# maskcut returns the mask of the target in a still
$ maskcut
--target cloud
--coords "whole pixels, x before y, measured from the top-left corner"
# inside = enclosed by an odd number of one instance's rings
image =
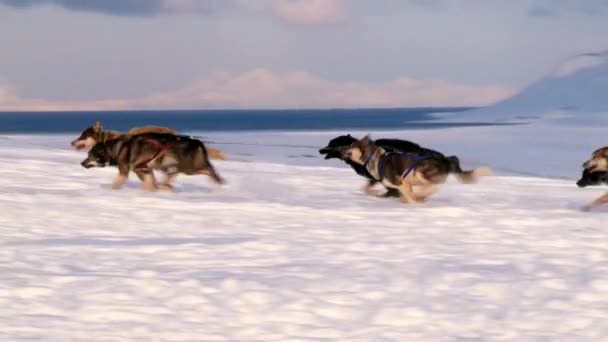
[[[230,0],[0,0],[0,4],[23,9],[43,5],[52,5],[61,7],[68,10],[94,12],[122,16],[153,16],[162,14],[183,13],[193,12],[202,13],[210,13],[215,11],[221,7],[229,4]]]
[[[172,91],[161,92],[135,99],[116,99],[82,102],[57,102],[41,99],[28,99],[19,97],[14,88],[7,86],[0,86],[0,110],[102,110],[125,109],[178,109],[234,108],[308,108],[444,106],[476,106],[489,104],[505,98],[513,94],[512,90],[498,86],[483,86],[461,85],[439,80],[419,80],[408,78],[398,78],[394,80],[380,83],[336,82],[323,79],[313,74],[301,71],[282,73],[276,73],[266,69],[258,68],[239,74],[219,72]]]
[[[346,12],[345,5],[343,0],[275,0],[273,8],[274,14],[285,22],[293,24],[306,25],[335,24],[343,21],[346,17]]]

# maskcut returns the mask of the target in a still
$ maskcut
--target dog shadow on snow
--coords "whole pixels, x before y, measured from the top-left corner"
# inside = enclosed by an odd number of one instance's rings
[[[423,203],[418,205],[413,205],[400,202],[399,198],[389,197],[388,198],[371,196],[361,192],[355,192],[351,194],[356,198],[355,204],[365,207],[372,207],[379,210],[386,209],[410,209],[435,209],[441,207],[449,207],[457,204],[457,201],[453,201],[448,198],[438,196],[430,199]]]
[[[221,188],[215,188],[208,186],[201,185],[188,183],[176,184],[173,190],[166,190],[158,189],[153,192],[147,192],[142,189],[141,183],[134,181],[128,181],[120,189],[116,190],[112,189],[112,185],[108,183],[100,185],[99,188],[105,191],[112,191],[121,192],[125,191],[131,193],[135,192],[139,192],[143,194],[152,194],[156,195],[161,194],[211,194],[220,192]]]

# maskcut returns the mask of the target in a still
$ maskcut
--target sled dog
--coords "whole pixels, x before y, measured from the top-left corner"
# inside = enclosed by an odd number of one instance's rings
[[[583,165],[584,170],[581,177],[577,182],[577,186],[581,187],[601,185],[602,184],[608,184],[608,147],[603,147],[596,150],[592,153],[591,159],[587,160]],[[608,204],[608,192],[582,208],[585,212],[605,204]]]
[[[209,176],[215,183],[223,184],[224,182],[209,160],[206,147],[202,141],[188,137],[167,133],[145,133],[136,135],[123,135],[118,138],[96,143],[89,151],[86,159],[81,162],[82,166],[86,168],[112,166],[118,166],[118,174],[112,184],[112,189],[118,189],[127,181],[130,170],[134,172],[143,183],[144,190],[153,191],[158,188],[154,177],[153,170],[159,170],[165,174],[165,179],[159,188],[169,190],[173,189],[173,183],[178,173],[189,175],[196,175],[200,174]]]
[[[350,166],[360,176],[367,178],[368,181],[363,189],[367,194],[374,195],[372,187],[381,182],[373,177],[364,165],[343,157],[344,150],[357,140],[349,134],[336,137],[329,141],[327,145],[319,150],[320,155],[324,155],[324,159],[340,159]],[[426,155],[433,155],[444,156],[441,153],[427,148],[422,147],[418,144],[406,140],[396,139],[378,139],[373,141],[374,145],[382,148],[387,152],[416,153],[423,153]],[[387,191],[384,195],[386,197],[399,197],[400,195],[397,189],[385,187]]]
[[[80,136],[71,142],[72,147],[78,150],[89,150],[98,142],[103,142],[121,137],[126,133],[112,130],[103,130],[99,121],[96,121],[93,125],[85,129],[81,132]],[[171,128],[156,126],[146,126],[140,127],[133,128],[127,132],[126,135],[137,135],[149,133],[160,133],[177,134],[177,132]],[[207,148],[210,159],[226,160],[225,153],[213,148]]]
[[[365,167],[374,180],[382,183],[385,187],[399,190],[401,201],[406,203],[415,204],[423,202],[438,189],[438,185],[445,182],[449,174],[454,174],[461,183],[471,184],[477,182],[480,178],[491,174],[491,170],[485,166],[468,171],[461,170],[458,158],[454,156],[446,157],[440,153],[427,153],[423,151],[416,153],[388,152],[383,148],[373,144],[375,143],[368,136],[354,142],[343,151],[343,157]],[[412,186],[420,186],[421,190],[415,193]]]

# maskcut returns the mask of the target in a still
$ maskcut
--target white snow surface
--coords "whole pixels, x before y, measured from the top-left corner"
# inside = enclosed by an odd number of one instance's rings
[[[321,159],[314,148],[268,147],[266,143],[321,146],[338,133],[243,133],[206,135],[211,139],[261,145],[218,145],[231,160],[214,162],[229,184],[217,188],[203,176],[177,177],[178,192],[144,193],[133,176],[124,190],[113,191],[108,187],[117,170],[112,168],[86,170],[78,164],[85,156],[66,147],[73,136],[13,136],[0,139],[0,232],[1,236],[0,261],[0,341],[40,340],[57,341],[600,341],[608,340],[608,250],[607,209],[584,214],[579,208],[604,192],[601,188],[578,189],[574,183],[583,161],[603,137],[600,127],[584,129],[547,123],[534,126],[470,128],[394,132],[373,132],[373,136],[409,139],[461,157],[464,169],[489,164],[498,172],[475,185],[462,185],[452,179],[422,206],[409,206],[392,199],[373,198],[362,194],[363,179],[339,161]],[[564,177],[568,179],[532,177],[524,174]],[[543,143],[533,143],[542,131]]]

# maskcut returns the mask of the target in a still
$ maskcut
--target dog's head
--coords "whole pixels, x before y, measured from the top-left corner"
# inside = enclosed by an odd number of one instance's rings
[[[360,164],[364,164],[365,160],[372,154],[376,147],[371,139],[369,135],[366,135],[363,139],[359,140],[355,140],[350,146],[343,150],[343,158]]]
[[[320,149],[319,152],[320,154],[325,155],[324,159],[331,159],[333,158],[338,159],[342,159],[342,154],[343,150],[351,145],[356,139],[349,134],[345,135],[339,136],[330,140],[326,147]]]
[[[93,125],[83,130],[78,138],[72,141],[71,144],[76,150],[84,150],[82,149],[90,150],[97,142],[99,136],[102,131],[101,123],[97,120]]]
[[[87,158],[81,162],[81,166],[85,168],[100,167],[104,167],[112,164],[111,151],[107,144],[103,143],[97,143],[89,150]]]
[[[592,153],[592,157],[583,164],[583,167],[592,171],[608,171],[608,147],[602,147]]]
[[[608,172],[604,171],[592,171],[589,169],[584,169],[581,177],[576,183],[578,187],[597,186],[597,185],[608,184]]]

